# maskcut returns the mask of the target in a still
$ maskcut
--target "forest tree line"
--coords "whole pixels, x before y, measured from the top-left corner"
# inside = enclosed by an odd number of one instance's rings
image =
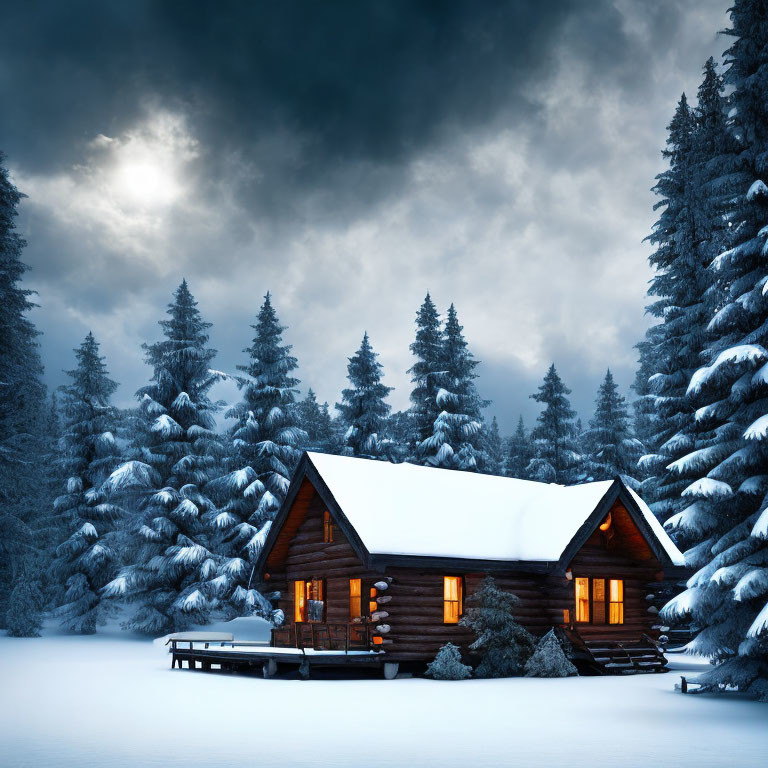
[[[348,362],[348,383],[334,409],[318,403],[311,389],[300,399],[294,358],[269,294],[259,310],[242,364],[232,373],[215,370],[206,322],[185,280],[175,292],[157,340],[143,346],[153,377],[137,394],[137,408],[121,412],[110,403],[116,387],[92,333],[77,348],[68,384],[51,400],[45,391],[35,329],[28,317],[32,296],[23,286],[23,240],[13,226],[22,195],[0,170],[0,620],[15,634],[35,634],[41,609],[51,610],[73,631],[90,633],[125,601],[132,607],[125,627],[154,634],[179,629],[217,615],[258,614],[279,622],[269,597],[253,579],[253,566],[303,448],[564,484],[620,476],[638,489],[680,545],[693,572],[685,590],[662,611],[666,620],[688,619],[700,631],[689,647],[719,662],[702,679],[713,688],[731,686],[768,699],[768,268],[768,8],[760,0],[735,0],[723,68],[709,59],[694,105],[683,94],[669,123],[665,170],[656,180],[658,220],[648,238],[654,247],[648,311],[656,320],[640,343],[632,419],[609,371],[598,390],[594,415],[582,429],[568,400],[569,391],[552,364],[534,398],[543,408],[530,433],[520,421],[514,435],[503,441],[495,419],[485,423],[473,358],[453,304],[442,319],[429,294],[416,314],[410,409],[391,414],[381,367],[367,333]],[[242,399],[228,410],[210,398],[211,388],[223,378],[236,381]],[[233,425],[222,432],[222,415]]]

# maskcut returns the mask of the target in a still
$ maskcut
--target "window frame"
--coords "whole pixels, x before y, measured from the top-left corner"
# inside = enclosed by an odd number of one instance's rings
[[[328,509],[325,509],[323,515],[323,543],[334,543],[334,526],[333,519]]]
[[[351,578],[348,580],[349,600],[349,621],[352,622],[357,618],[361,619],[364,618],[363,609],[363,603],[364,583],[362,578]],[[352,586],[353,582],[357,582],[358,586],[358,595],[352,595]],[[358,612],[356,614],[353,610],[353,600],[357,601]]]
[[[612,578],[608,576],[593,577],[581,576],[574,576],[573,625],[606,626],[619,626],[624,624],[625,587],[623,578]],[[578,586],[581,581],[587,581],[587,607],[588,619],[579,619],[579,611]],[[595,581],[603,581],[603,601],[595,601]],[[595,603],[600,603],[602,607],[602,621],[595,621]],[[617,593],[621,599],[613,601],[610,598],[612,593],[611,587],[614,583],[619,585]],[[616,621],[612,620],[613,615],[612,606],[618,606],[617,611],[620,620]]]
[[[294,623],[325,623],[327,615],[327,590],[324,578],[318,578],[312,577],[307,579],[297,579],[293,580]],[[309,600],[318,600],[317,596],[313,598],[312,594],[314,590],[319,596],[319,601],[323,606],[321,619],[317,620],[309,619]],[[300,604],[298,597],[300,593],[303,596]],[[303,585],[300,591],[298,585]]]
[[[443,575],[443,593],[442,597],[443,605],[443,624],[453,626],[457,625],[460,621],[464,614],[463,608],[465,585],[463,575]],[[450,578],[456,580],[457,588],[457,600],[446,598],[446,586]],[[457,604],[457,612],[455,621],[447,618],[448,614],[446,609],[448,605],[452,605]]]

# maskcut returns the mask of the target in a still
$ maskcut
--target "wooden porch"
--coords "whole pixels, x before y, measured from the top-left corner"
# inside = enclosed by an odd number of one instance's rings
[[[367,622],[297,622],[272,629],[270,645],[276,648],[290,648],[348,652],[353,651],[368,651],[379,650],[375,641],[373,626]]]

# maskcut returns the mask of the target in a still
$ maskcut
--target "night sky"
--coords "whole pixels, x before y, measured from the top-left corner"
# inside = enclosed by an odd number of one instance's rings
[[[115,400],[125,406],[152,373],[144,364],[140,342],[155,340],[171,293],[185,276],[205,318],[211,321],[217,368],[232,371],[252,337],[250,325],[268,289],[299,362],[301,383],[334,404],[344,383],[347,361],[367,329],[385,370],[394,409],[407,407],[415,313],[428,290],[442,312],[454,301],[479,367],[478,387],[508,433],[521,411],[531,425],[538,408],[529,398],[553,360],[573,392],[572,403],[588,420],[599,381],[609,365],[626,393],[636,368],[634,348],[648,323],[644,313],[653,194],[669,120],[682,90],[695,97],[704,61],[727,46],[717,32],[727,26],[725,0],[604,0],[519,2],[76,2],[6,3],[0,57],[0,145],[17,186],[26,194],[19,225],[27,240],[28,286],[38,291],[37,322],[49,386],[59,385],[73,362],[72,350],[92,328],[121,387]],[[231,400],[238,396],[225,388],[215,394]]]

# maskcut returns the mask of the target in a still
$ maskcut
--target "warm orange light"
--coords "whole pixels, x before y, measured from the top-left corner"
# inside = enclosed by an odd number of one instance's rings
[[[383,643],[383,638],[380,636],[373,636],[372,640],[374,645],[378,645]]]
[[[609,587],[609,624],[623,624],[624,615],[623,608],[623,580],[610,580]]]
[[[294,605],[295,609],[294,614],[294,618],[295,622],[301,622],[305,621],[306,615],[306,596],[305,594],[306,584],[304,580],[294,582]]]
[[[607,516],[603,522],[598,528],[602,531],[606,531],[610,528],[612,521],[611,513],[609,512]]]
[[[328,510],[325,510],[323,517],[323,541],[326,543],[333,543],[334,539],[333,532],[333,524],[331,516]]]
[[[576,617],[576,622],[589,622],[589,580],[585,577],[579,577],[574,580],[575,584],[575,595]]]
[[[362,614],[362,599],[361,595],[362,591],[362,579],[349,579],[349,615],[350,619],[359,618]]]
[[[446,576],[444,579],[444,623],[458,623],[462,610],[462,582],[461,577]]]

